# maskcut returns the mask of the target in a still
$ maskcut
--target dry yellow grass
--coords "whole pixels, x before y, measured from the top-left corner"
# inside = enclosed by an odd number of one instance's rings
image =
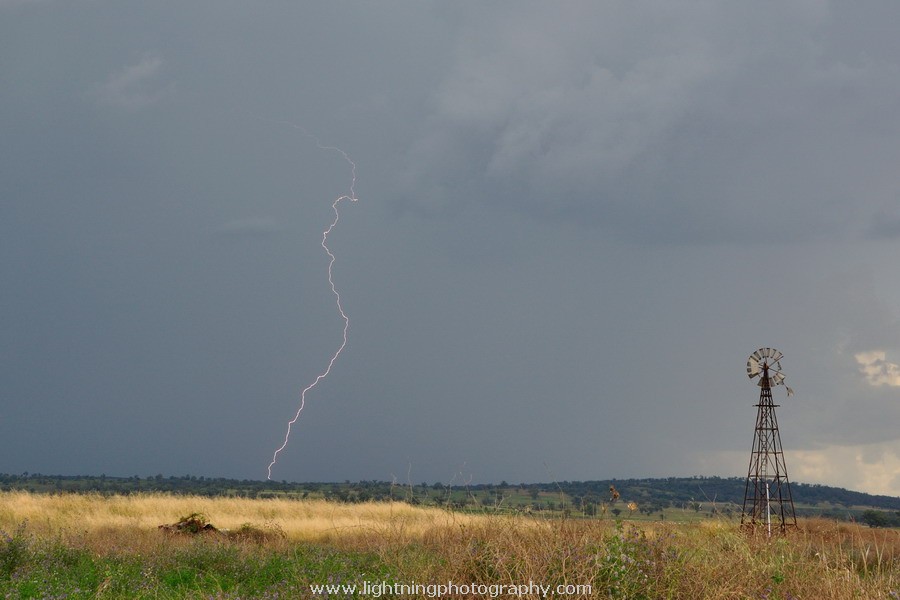
[[[343,504],[321,500],[302,500],[223,498],[153,494],[103,496],[98,494],[42,495],[25,492],[0,492],[0,529],[10,530],[26,520],[33,531],[45,533],[66,529],[91,533],[101,531],[155,531],[159,525],[173,523],[187,515],[201,512],[216,528],[235,530],[248,523],[258,527],[275,527],[290,540],[323,542],[375,533],[391,532],[404,538],[415,539],[443,528],[475,523],[483,517],[453,513],[441,509],[414,507],[402,502],[380,503]]]

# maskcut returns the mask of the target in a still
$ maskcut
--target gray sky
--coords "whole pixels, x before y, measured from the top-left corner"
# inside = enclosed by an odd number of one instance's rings
[[[357,166],[356,203],[345,203],[328,243],[335,255],[334,278],[350,321],[349,343],[327,378],[314,389],[272,476],[279,480],[539,481],[682,475],[745,475],[759,389],[744,375],[747,356],[762,345],[780,348],[793,398],[776,389],[782,438],[792,480],[900,495],[900,280],[896,267],[900,233],[900,4],[893,2],[494,2],[183,2],[0,0],[0,472],[192,474],[261,479],[305,388],[321,372],[340,343],[342,323],[327,281],[327,258],[319,244],[335,198],[350,192],[350,165],[304,132],[348,153]]]

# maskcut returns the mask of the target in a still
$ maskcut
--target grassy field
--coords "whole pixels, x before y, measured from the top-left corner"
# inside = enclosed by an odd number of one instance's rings
[[[692,523],[614,521],[610,519],[540,519],[530,515],[473,515],[396,503],[343,504],[323,501],[216,499],[155,494],[123,496],[51,495],[10,492],[0,494],[0,594],[7,598],[252,598],[435,597],[449,581],[459,586],[443,597],[522,597],[541,598],[534,585],[546,586],[556,598],[694,598],[823,599],[870,598],[900,599],[900,533],[820,520],[802,520],[800,530],[771,540],[741,532],[735,522],[713,519]],[[198,512],[221,531],[197,535],[168,533],[157,528]],[[309,584],[337,586],[327,594],[315,594]]]

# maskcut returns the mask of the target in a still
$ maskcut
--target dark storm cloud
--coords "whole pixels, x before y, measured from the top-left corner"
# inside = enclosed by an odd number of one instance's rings
[[[892,212],[880,211],[872,219],[868,233],[876,239],[894,239],[900,237],[900,216]]]
[[[277,479],[381,479],[507,481],[693,474],[738,474],[745,466],[758,390],[743,374],[746,357],[759,346],[778,347],[795,394],[780,410],[784,441],[805,478],[896,493],[894,467],[900,462],[894,365],[900,365],[900,284],[895,275],[900,146],[900,40],[893,29],[900,11],[894,4],[800,1],[729,5],[716,2],[422,3],[70,2],[0,2],[0,199],[0,471],[198,474],[261,478],[305,387],[321,372],[342,336],[321,242],[334,199],[349,192],[351,172],[341,155],[316,144],[345,150],[357,165],[356,203],[346,203],[329,243],[335,253],[334,280],[351,320],[349,344],[328,379],[316,388],[273,474]]]
[[[231,221],[215,228],[212,233],[214,237],[222,239],[257,238],[263,238],[278,234],[286,231],[286,227],[274,219],[263,217],[256,217]]]
[[[455,63],[435,94],[433,111],[411,153],[411,188],[431,202],[450,203],[464,201],[439,182],[462,179],[492,195],[465,194],[466,201],[496,202],[537,215],[559,215],[629,235],[685,242],[766,239],[806,239],[859,234],[876,208],[886,202],[898,184],[894,163],[900,151],[897,140],[900,67],[895,43],[886,48],[872,44],[865,51],[844,41],[866,36],[866,23],[844,21],[827,3],[792,2],[742,8],[714,3],[663,3],[602,3],[556,6],[533,4],[512,14],[501,7],[474,9],[456,44]]]

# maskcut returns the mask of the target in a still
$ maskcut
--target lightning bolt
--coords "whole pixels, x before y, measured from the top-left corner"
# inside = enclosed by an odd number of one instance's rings
[[[329,360],[327,366],[300,394],[300,404],[293,418],[288,422],[285,436],[283,442],[279,448],[275,450],[267,469],[267,479],[272,480],[272,470],[277,461],[279,455],[288,444],[293,427],[300,417],[305,405],[307,394],[329,375],[335,363],[347,345],[350,321],[342,306],[340,294],[334,282],[333,275],[333,269],[336,259],[328,245],[328,237],[337,225],[340,219],[339,204],[344,201],[357,202],[355,191],[356,177],[356,165],[346,152],[336,147],[323,145],[319,140],[302,127],[286,121],[272,121],[261,119],[271,123],[286,125],[298,130],[315,141],[316,147],[320,149],[339,153],[350,167],[351,175],[351,180],[348,194],[340,196],[333,201],[332,206],[334,217],[332,221],[322,234],[321,246],[329,258],[327,273],[330,287],[335,299],[337,309],[343,321],[342,342]]]

